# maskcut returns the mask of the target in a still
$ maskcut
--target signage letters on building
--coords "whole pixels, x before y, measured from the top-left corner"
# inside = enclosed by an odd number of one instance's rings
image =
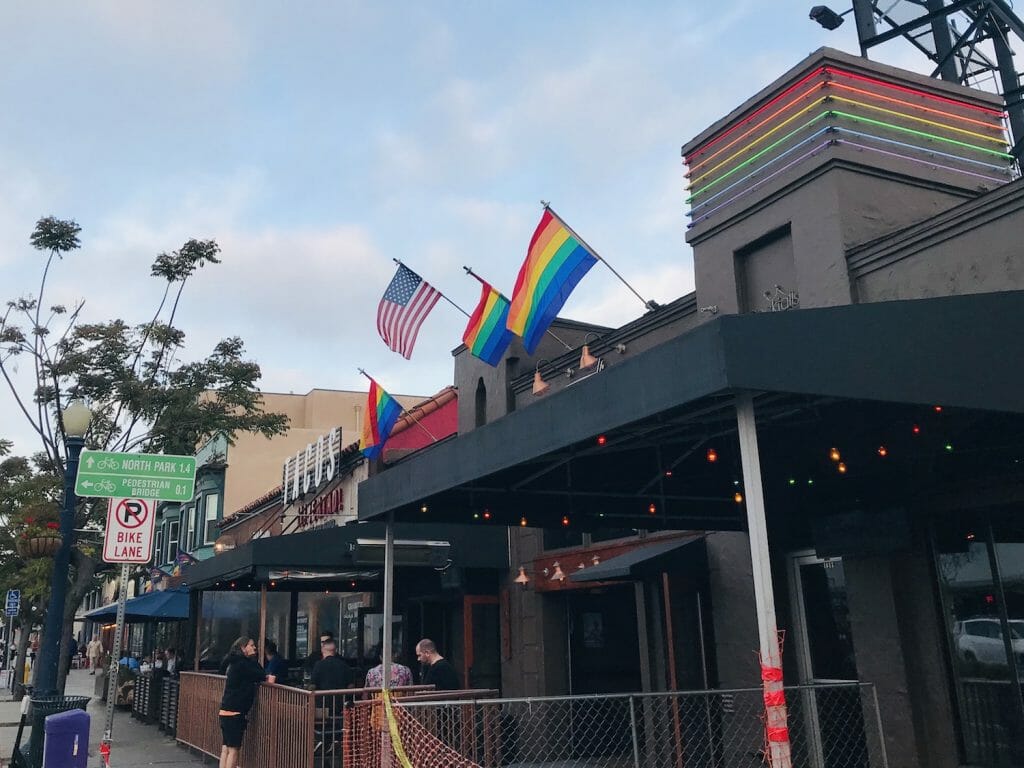
[[[341,429],[336,427],[326,435],[321,435],[315,443],[311,443],[284,462],[282,485],[282,503],[285,507],[291,502],[302,497],[334,479],[339,472],[341,447]]]

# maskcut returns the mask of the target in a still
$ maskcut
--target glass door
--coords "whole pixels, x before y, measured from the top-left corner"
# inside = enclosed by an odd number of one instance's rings
[[[803,685],[811,686],[788,698],[791,720],[796,719],[806,731],[804,739],[794,739],[794,750],[807,750],[809,763],[817,768],[831,768],[835,765],[869,765],[859,687],[834,687],[838,683],[857,682],[858,678],[847,598],[846,576],[841,558],[821,558],[809,553],[798,553],[791,558],[790,584],[799,679]]]

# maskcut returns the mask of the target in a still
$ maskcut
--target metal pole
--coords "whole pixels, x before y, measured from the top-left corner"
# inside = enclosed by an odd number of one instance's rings
[[[781,656],[779,647],[767,530],[765,505],[760,463],[753,396],[747,392],[737,396],[736,404],[738,433],[745,495],[755,601],[757,614],[760,658],[762,666],[781,666]],[[782,768],[790,765],[789,742],[769,742],[769,763],[775,768]]]
[[[52,696],[58,694],[58,672],[61,639],[63,634],[64,612],[67,592],[71,551],[74,539],[76,495],[74,489],[80,454],[84,446],[84,438],[68,436],[66,440],[67,458],[64,476],[64,501],[60,518],[61,543],[54,559],[54,567],[51,577],[50,594],[43,633],[43,640],[37,661],[39,665],[36,682],[36,696]]]
[[[127,597],[127,584],[129,576],[129,566],[126,562],[121,568],[119,584],[115,634],[113,643],[111,663],[108,675],[107,705],[104,732],[102,742],[109,745],[111,741],[113,721],[117,692],[117,682],[122,641],[125,619],[125,608]]]
[[[383,686],[386,690],[392,688],[390,680],[393,638],[392,633],[392,625],[394,578],[394,513],[389,511],[386,524],[384,564],[383,631],[382,651],[381,649]]]

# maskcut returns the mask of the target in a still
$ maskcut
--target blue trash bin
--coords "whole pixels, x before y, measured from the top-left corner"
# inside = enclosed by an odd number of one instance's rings
[[[42,768],[87,768],[90,722],[90,716],[83,710],[72,710],[48,716],[45,721],[45,737]]]

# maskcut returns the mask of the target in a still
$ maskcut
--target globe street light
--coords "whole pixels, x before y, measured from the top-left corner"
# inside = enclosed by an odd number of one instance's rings
[[[92,416],[91,410],[80,401],[72,401],[62,413],[62,419],[66,450],[66,462],[64,474],[64,497],[60,520],[61,544],[54,558],[54,567],[51,579],[50,593],[38,663],[40,667],[37,674],[35,696],[53,696],[58,694],[58,673],[64,613],[69,576],[71,551],[74,541],[75,512],[77,499],[74,490],[80,454],[84,446],[84,436],[88,429]]]

